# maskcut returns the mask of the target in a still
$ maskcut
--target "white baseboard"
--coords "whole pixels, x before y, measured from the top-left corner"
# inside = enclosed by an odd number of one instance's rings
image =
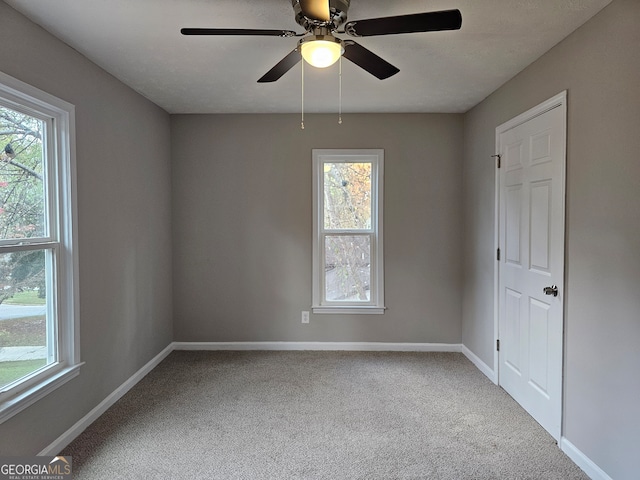
[[[420,343],[396,343],[374,342],[173,342],[173,350],[207,350],[211,351],[224,350],[252,350],[287,351],[298,350],[321,351],[389,351],[412,352],[461,352],[462,345],[458,344]]]
[[[37,455],[44,456],[52,456],[57,455],[93,422],[134,386],[146,375],[152,370],[173,351],[173,344],[170,344],[127,380],[87,414]]]
[[[561,437],[559,446],[563,452],[577,465],[593,480],[612,480],[612,478],[568,440],[564,437]]]
[[[496,385],[498,384],[498,380],[494,370],[491,368],[469,349],[464,345],[462,345],[462,352],[472,363]]]

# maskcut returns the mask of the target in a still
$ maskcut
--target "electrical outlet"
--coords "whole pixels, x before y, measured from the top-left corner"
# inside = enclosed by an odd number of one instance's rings
[[[302,311],[301,322],[304,324],[308,324],[309,322],[309,312],[307,311]]]

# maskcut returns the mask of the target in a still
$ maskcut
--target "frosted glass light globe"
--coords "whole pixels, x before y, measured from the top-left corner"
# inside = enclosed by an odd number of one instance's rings
[[[317,40],[313,40],[301,44],[301,53],[305,61],[311,65],[318,68],[325,68],[334,64],[340,57],[343,53],[344,49],[339,41]]]

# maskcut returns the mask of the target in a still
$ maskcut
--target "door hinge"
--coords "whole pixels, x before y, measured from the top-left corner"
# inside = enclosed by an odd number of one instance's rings
[[[501,168],[501,155],[499,154],[495,154],[497,155],[492,155],[493,158],[494,156],[497,160],[497,167],[498,169]]]
[[[500,261],[501,256],[501,252],[499,246],[497,249],[497,253],[496,258],[497,256],[497,261]]]
[[[500,341],[498,338],[496,341],[496,350],[499,351],[500,351]]]

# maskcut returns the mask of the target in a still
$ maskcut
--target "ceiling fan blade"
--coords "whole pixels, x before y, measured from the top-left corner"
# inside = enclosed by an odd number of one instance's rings
[[[297,49],[295,49],[287,55],[262,77],[258,81],[258,83],[264,83],[273,82],[279,79],[299,62],[302,58],[300,54]]]
[[[184,35],[208,35],[221,36],[225,35],[236,36],[246,35],[261,36],[267,36],[290,37],[296,36],[296,32],[287,30],[250,29],[238,29],[216,28],[182,28],[180,32]]]
[[[326,21],[327,22],[331,20],[330,13],[329,4],[329,0],[300,0],[299,2],[301,10],[304,16],[310,19],[322,21]]]
[[[388,78],[399,72],[399,69],[364,47],[352,41],[348,40],[344,42],[345,50],[343,56],[354,63],[381,80]]]
[[[359,37],[383,35],[409,33],[450,30],[456,30],[461,28],[462,22],[461,12],[456,9],[397,16],[376,18],[349,22],[344,25],[345,33],[352,36]]]

